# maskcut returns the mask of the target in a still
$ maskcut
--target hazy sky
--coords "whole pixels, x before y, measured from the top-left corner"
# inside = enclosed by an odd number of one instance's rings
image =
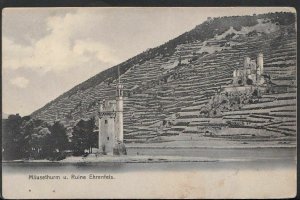
[[[71,88],[94,75],[127,59],[149,48],[155,47],[185,32],[190,30],[210,17],[255,14],[279,11],[295,11],[290,8],[29,8],[23,9],[17,8],[3,9],[2,46],[2,76],[3,112],[8,114],[15,113],[26,115],[31,113]]]

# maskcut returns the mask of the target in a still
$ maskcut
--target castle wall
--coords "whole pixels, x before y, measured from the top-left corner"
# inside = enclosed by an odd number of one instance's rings
[[[253,81],[253,84],[256,84],[256,80],[257,82],[256,78],[256,74],[255,73],[251,73],[253,74],[249,75],[249,77],[247,77]]]
[[[223,92],[230,92],[228,93],[235,92],[240,92],[251,91],[253,88],[253,86],[236,86],[234,87],[225,87],[223,88]]]

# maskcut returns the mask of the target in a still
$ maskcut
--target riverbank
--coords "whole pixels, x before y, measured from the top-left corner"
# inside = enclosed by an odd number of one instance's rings
[[[77,162],[89,163],[91,162],[96,163],[100,162],[101,163],[145,163],[164,162],[216,162],[220,160],[203,157],[191,157],[171,156],[159,156],[143,155],[139,155],[131,156],[133,155],[121,156],[115,156],[111,155],[99,156],[96,154],[90,154],[89,156],[85,157],[68,157],[65,159],[58,162],[65,163],[72,163],[74,162],[79,163]]]

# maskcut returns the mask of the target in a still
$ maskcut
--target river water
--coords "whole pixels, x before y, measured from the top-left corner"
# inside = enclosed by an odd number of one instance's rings
[[[91,198],[213,198],[276,198],[293,197],[296,193],[296,148],[223,149],[138,149],[128,148],[128,155],[151,155],[186,156],[197,156],[205,158],[213,158],[217,160],[212,162],[161,162],[139,163],[99,163],[82,163],[44,162],[34,163],[30,162],[24,163],[2,163],[2,184],[4,197],[16,199],[23,198],[33,199],[40,198],[80,198],[84,199]],[[59,180],[40,180],[30,179],[30,176],[60,176]],[[90,179],[90,176],[110,176],[114,179]],[[72,179],[73,176],[87,177],[84,179]]]
[[[3,173],[29,173],[33,172],[37,173],[41,173],[45,172],[50,173],[55,172],[98,172],[117,173],[133,171],[159,171],[164,170],[171,171],[182,170],[186,171],[193,170],[203,170],[210,169],[208,170],[237,169],[264,169],[289,168],[294,168],[296,165],[296,148],[261,148],[221,149],[142,149],[137,149],[131,148],[127,150],[129,155],[140,155],[183,156],[190,156],[216,159],[218,162],[170,162],[148,163],[53,163],[49,162],[45,163],[42,162],[38,163],[3,163],[3,168],[2,166]]]

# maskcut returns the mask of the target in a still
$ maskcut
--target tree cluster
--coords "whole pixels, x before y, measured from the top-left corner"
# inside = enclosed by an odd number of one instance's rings
[[[83,155],[86,149],[91,153],[92,147],[97,147],[97,134],[93,133],[95,126],[95,119],[93,118],[86,121],[80,120],[73,128],[72,137],[68,137],[66,129],[62,123],[56,120],[53,124],[49,124],[39,119],[35,119],[28,116],[22,117],[18,114],[14,115],[10,115],[7,119],[2,119],[2,155],[4,160],[34,159],[60,160],[65,158],[68,152],[73,152],[79,155]]]

